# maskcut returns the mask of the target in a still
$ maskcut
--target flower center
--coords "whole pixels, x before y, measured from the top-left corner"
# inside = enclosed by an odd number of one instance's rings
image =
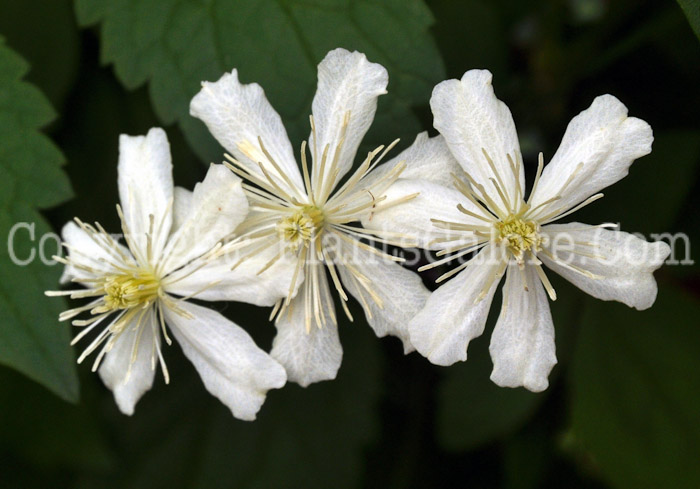
[[[524,253],[531,250],[538,251],[541,249],[542,238],[539,234],[539,225],[534,221],[526,221],[520,218],[510,215],[506,220],[495,223],[495,227],[498,233],[498,240],[505,244],[510,251],[518,260],[522,259]]]
[[[325,216],[323,212],[319,207],[311,205],[305,205],[297,210],[291,215],[280,220],[277,225],[277,229],[280,236],[287,241],[294,250],[305,244],[315,238],[323,229],[325,221]]]
[[[147,305],[154,301],[158,296],[158,292],[160,287],[160,282],[151,271],[137,270],[132,272],[115,275],[111,275],[105,278],[103,285],[105,307],[109,310],[126,309],[141,305]]]

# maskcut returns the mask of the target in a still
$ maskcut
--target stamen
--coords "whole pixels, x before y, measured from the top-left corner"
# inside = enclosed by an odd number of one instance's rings
[[[301,198],[301,195],[298,191],[296,184],[292,182],[288,175],[283,171],[271,155],[267,150],[263,143],[262,138],[258,135],[258,140],[260,147],[267,158],[269,162],[289,187],[296,195],[296,196]],[[259,162],[260,166],[263,164]]]
[[[537,273],[549,296],[552,301],[556,301],[557,296],[555,291],[544,271],[540,264],[533,265]]]
[[[562,211],[560,209],[547,215],[539,220],[544,224],[550,223],[560,219],[569,215],[577,211],[595,201],[605,196],[603,195],[605,194],[599,193],[590,197],[581,203],[569,210],[561,214],[557,214]]]
[[[544,164],[544,159],[543,154],[541,151],[538,156],[538,165],[536,174],[534,182],[528,199],[527,204],[530,205],[534,195],[535,195],[541,176],[543,170]]]
[[[501,177],[493,161],[485,149],[482,147],[482,152],[486,159],[492,171],[495,176],[495,181],[492,177],[490,179],[494,185],[506,209],[512,210],[513,207],[510,201],[507,197],[508,190]]]

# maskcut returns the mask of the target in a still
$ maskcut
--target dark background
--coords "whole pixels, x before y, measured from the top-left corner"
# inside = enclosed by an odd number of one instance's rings
[[[434,367],[416,353],[405,356],[397,339],[376,339],[355,304],[356,322],[339,324],[345,355],[337,380],[302,388],[291,384],[270,394],[255,423],[240,422],[206,390],[176,344],[165,351],[172,381],[165,387],[160,374],[131,417],[120,415],[110,393],[86,364],[78,367],[79,395],[70,352],[62,364],[69,387],[55,387],[46,377],[2,359],[58,393],[62,399],[8,367],[0,367],[0,487],[155,488],[168,487],[471,488],[700,488],[700,276],[696,265],[667,265],[656,273],[660,295],[651,310],[640,312],[616,303],[595,301],[557,276],[551,278],[560,298],[552,304],[559,360],[544,394],[495,387],[489,380],[488,340],[501,301],[497,295],[485,335],[471,343],[468,362],[447,368]],[[204,176],[208,161],[221,161],[220,149],[186,110],[200,80],[213,80],[237,66],[244,82],[259,81],[283,117],[296,148],[308,132],[306,119],[315,86],[315,65],[335,46],[361,50],[390,70],[390,87],[366,143],[368,148],[401,135],[400,148],[407,146],[419,130],[433,130],[428,102],[432,85],[476,67],[493,71],[495,92],[513,111],[530,180],[539,150],[551,158],[569,121],[601,94],[612,93],[623,101],[632,115],[650,122],[655,134],[653,153],[633,165],[629,177],[605,191],[606,197],[574,216],[585,223],[618,222],[628,232],[689,234],[691,244],[700,243],[700,179],[700,43],[678,3],[671,1],[619,0],[513,1],[251,1],[20,1],[0,0],[0,35],[31,67],[26,79],[46,95],[58,115],[44,130],[63,154],[75,197],[43,212],[55,231],[75,215],[116,232],[116,170],[118,134],[144,134],[151,126],[164,126],[172,143],[175,183],[190,188]],[[266,310],[234,303],[213,305],[246,329],[268,350],[274,333]],[[67,327],[48,314],[31,321],[46,332],[62,330],[59,340],[68,344]],[[700,6],[691,0],[685,4],[700,29]],[[682,260],[687,248],[678,240],[675,253]],[[27,312],[50,298],[22,304]],[[20,286],[26,278],[17,270],[13,276]],[[60,270],[48,271],[54,284]]]

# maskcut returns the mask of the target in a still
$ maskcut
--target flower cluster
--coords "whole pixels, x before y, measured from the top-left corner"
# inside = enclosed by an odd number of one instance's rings
[[[65,273],[62,280],[81,287],[46,293],[85,300],[84,304],[59,315],[81,329],[74,343],[93,333],[78,362],[94,353],[93,367],[113,392],[120,410],[131,415],[140,396],[152,386],[158,365],[167,384],[169,377],[162,346],[175,338],[211,393],[229,407],[236,418],[253,420],[269,389],[282,387],[287,380],[303,385],[335,378],[342,359],[334,294],[350,321],[349,297],[355,297],[376,335],[399,337],[406,353],[416,350],[438,366],[465,360],[469,341],[483,332],[493,296],[504,274],[503,303],[491,340],[492,380],[499,385],[543,391],[555,362],[554,331],[548,301],[557,297],[544,269],[545,265],[596,298],[620,301],[639,310],[652,306],[657,292],[653,274],[671,251],[664,242],[651,243],[603,225],[554,223],[602,196],[598,191],[623,178],[634,160],[650,152],[653,136],[647,123],[627,116],[626,107],[611,95],[602,96],[570,123],[560,147],[546,168],[541,154],[534,183],[526,199],[524,166],[511,113],[493,94],[490,72],[474,70],[436,86],[431,101],[438,137],[420,133],[412,145],[387,163],[380,163],[395,143],[372,150],[354,167],[359,146],[375,115],[378,97],[386,92],[388,72],[359,53],[336,48],[318,66],[318,89],[313,100],[308,142],[302,143],[297,162],[282,122],[258,84],[241,84],[235,70],[213,83],[205,82],[191,103],[191,115],[202,120],[227,152],[223,164],[211,165],[204,180],[191,191],[173,186],[170,148],[163,130],[154,128],[145,136],[121,136],[118,174],[122,239],[77,219],[63,228]],[[269,354],[259,348],[245,330],[214,310],[190,301],[239,301],[271,307],[277,334]],[[375,244],[436,250],[439,259],[418,270],[463,260],[436,281],[450,280],[430,294],[419,275],[401,266],[402,259]]]

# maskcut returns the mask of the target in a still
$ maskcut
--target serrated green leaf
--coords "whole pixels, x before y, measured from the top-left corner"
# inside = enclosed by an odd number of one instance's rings
[[[22,80],[28,69],[27,64],[4,44],[4,40],[0,37],[0,170],[3,174],[0,184],[0,236],[3,240],[0,259],[0,362],[18,370],[51,390],[66,400],[76,401],[78,397],[78,383],[66,326],[57,324],[57,315],[64,307],[63,301],[46,299],[43,292],[48,289],[57,287],[60,274],[60,266],[46,266],[41,259],[41,238],[50,232],[50,227],[36,210],[56,205],[71,196],[70,184],[60,167],[64,163],[62,153],[38,130],[54,118],[54,112],[46,99],[36,88]],[[57,253],[56,242],[50,239],[43,241],[46,257]],[[13,256],[28,264],[20,266],[13,261]],[[24,228],[13,228],[18,223],[25,223]]]
[[[650,310],[638,312],[616,303],[592,302],[586,307],[571,376],[573,392],[573,439],[592,456],[592,461],[614,487],[640,489],[666,487],[677,489],[700,487],[700,468],[697,463],[700,456],[700,370],[696,368],[700,341],[700,331],[697,327],[697,319],[700,315],[700,303],[697,299],[666,284],[661,287],[657,301]]]
[[[677,0],[680,6],[685,14],[695,33],[700,40],[700,4],[695,0]]]
[[[268,98],[284,120],[293,143],[299,143],[309,132],[308,117],[316,85],[316,66],[329,50],[339,47],[364,52],[370,60],[385,65],[390,75],[389,94],[381,97],[378,118],[366,141],[373,144],[387,143],[398,136],[409,142],[420,127],[411,107],[427,104],[432,87],[445,77],[441,58],[427,30],[434,19],[421,0],[326,0],[312,3],[299,0],[215,0],[204,2],[192,0],[104,1],[76,0],[77,17],[82,25],[101,24],[102,62],[113,63],[117,76],[126,87],[133,89],[147,82],[155,112],[164,124],[178,123],[191,145],[205,162],[221,160],[221,150],[201,122],[189,116],[189,102],[199,89],[201,80],[217,80],[222,74],[236,67],[243,82],[258,82],[265,90]]]

